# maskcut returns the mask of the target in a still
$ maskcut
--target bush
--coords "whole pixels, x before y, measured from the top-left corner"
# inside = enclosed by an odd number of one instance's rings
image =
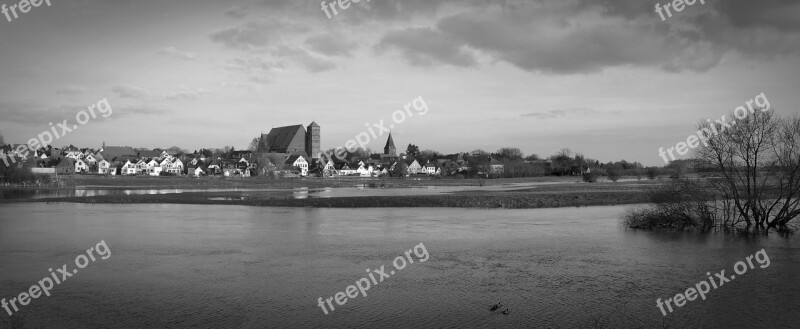
[[[596,173],[592,172],[588,173],[583,173],[582,176],[583,181],[586,182],[593,183],[597,181],[598,177],[598,176]]]
[[[657,169],[653,167],[651,167],[646,170],[646,174],[648,178],[648,179],[653,180],[657,178],[658,174]]]
[[[607,172],[607,175],[608,179],[614,182],[617,182],[620,177],[620,173],[618,171],[611,169],[610,168]]]

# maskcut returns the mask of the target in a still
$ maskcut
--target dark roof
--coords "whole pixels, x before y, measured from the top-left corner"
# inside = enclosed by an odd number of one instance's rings
[[[161,156],[161,152],[157,152],[157,151],[142,149],[144,150],[139,150],[138,155],[139,157],[146,158],[150,158],[159,157]]]
[[[395,147],[395,145],[392,136],[391,132],[390,132],[388,137],[387,142],[385,146],[385,148],[391,147]]]
[[[302,145],[293,145],[300,149],[304,149],[305,145],[305,130],[302,125],[292,125],[294,126],[289,126],[274,128],[267,135],[267,144],[270,151],[274,150],[278,150],[280,151],[291,148],[293,143],[299,143]],[[300,140],[296,140],[298,136]]]
[[[112,159],[112,160],[116,158],[125,156],[130,157],[138,157],[137,152],[131,147],[126,147],[128,146],[122,147],[110,146],[103,149],[101,153],[106,159]]]
[[[311,124],[309,124],[309,127],[321,127],[314,121],[313,120]]]

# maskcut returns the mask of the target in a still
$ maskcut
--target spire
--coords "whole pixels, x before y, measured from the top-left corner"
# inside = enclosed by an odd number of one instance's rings
[[[391,131],[388,137],[387,142],[384,148],[384,154],[394,156],[396,155],[396,149],[392,136]]]
[[[391,147],[395,147],[391,133],[390,131],[385,148]]]

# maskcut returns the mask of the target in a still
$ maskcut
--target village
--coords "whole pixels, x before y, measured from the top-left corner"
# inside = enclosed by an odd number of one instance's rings
[[[503,175],[507,161],[500,156],[483,152],[461,153],[447,155],[435,154],[422,154],[415,145],[410,144],[405,153],[398,153],[391,132],[387,138],[382,153],[370,153],[368,149],[351,149],[341,158],[321,150],[320,126],[314,122],[306,127],[297,125],[274,128],[268,133],[256,138],[248,150],[235,150],[232,146],[221,149],[203,149],[189,153],[177,147],[166,149],[149,149],[126,146],[102,146],[98,148],[80,148],[72,145],[62,148],[49,146],[36,150],[30,150],[23,144],[13,144],[3,145],[0,154],[6,166],[16,165],[20,168],[29,168],[32,174],[47,175],[167,176],[201,177],[206,176],[239,177],[265,176],[273,178],[308,177],[405,177],[416,175],[435,176],[476,175],[487,177]],[[529,170],[543,175],[550,172],[550,162],[545,160],[527,160]]]

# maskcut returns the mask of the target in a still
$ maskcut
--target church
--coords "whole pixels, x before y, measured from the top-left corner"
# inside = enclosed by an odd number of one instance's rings
[[[294,155],[300,155],[307,159],[319,159],[321,152],[321,141],[320,126],[314,121],[305,128],[301,125],[297,125],[272,128],[268,134],[261,134],[257,152],[268,153],[280,153]]]

